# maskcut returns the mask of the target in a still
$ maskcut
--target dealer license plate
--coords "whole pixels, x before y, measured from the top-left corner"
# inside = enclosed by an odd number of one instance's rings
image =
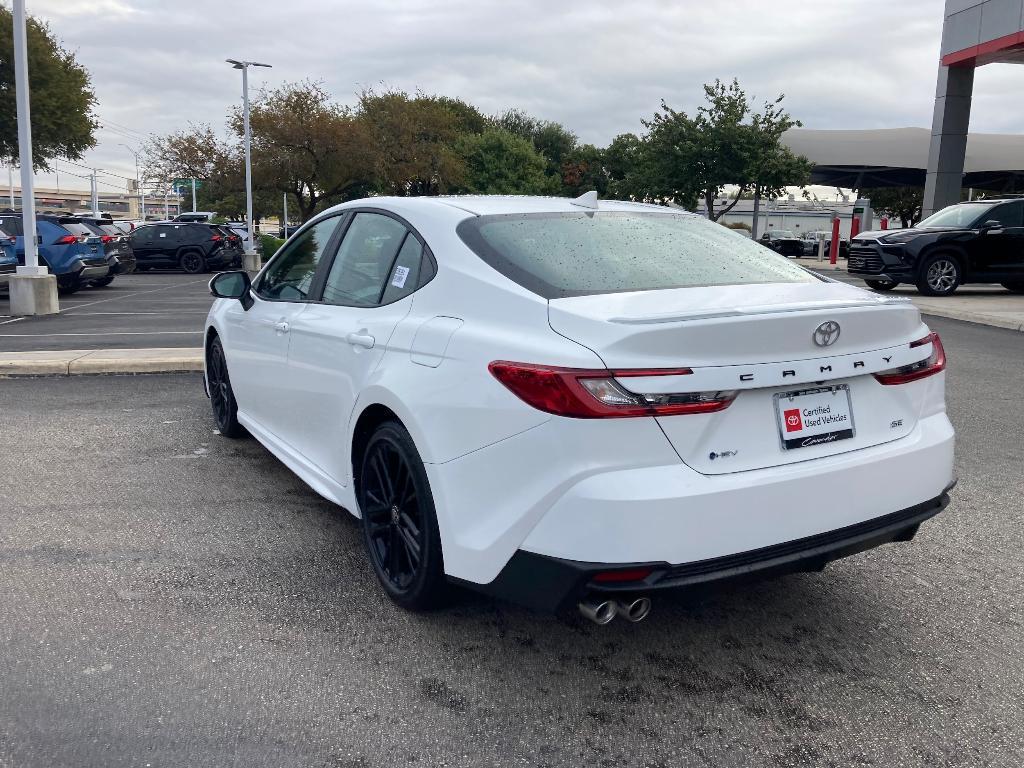
[[[854,437],[855,431],[849,389],[847,385],[835,385],[785,393],[776,394],[774,400],[782,445],[785,450],[826,444]]]

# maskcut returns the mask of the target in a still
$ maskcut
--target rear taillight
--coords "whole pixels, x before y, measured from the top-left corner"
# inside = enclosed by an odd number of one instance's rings
[[[883,385],[896,385],[908,383],[936,374],[944,370],[946,366],[946,359],[943,346],[938,334],[934,332],[925,337],[910,343],[911,349],[932,343],[932,352],[928,358],[905,366],[880,372],[874,374],[875,378]]]
[[[109,243],[117,239],[113,236],[107,235],[103,235],[102,238],[102,242],[105,244]]]
[[[638,393],[625,388],[615,379],[643,377],[678,376],[693,374],[690,369],[621,370],[560,368],[496,360],[487,367],[495,378],[530,406],[551,414],[575,418],[612,418],[710,413],[726,409],[736,397],[736,391],[662,393]]]
[[[222,238],[222,236],[215,233],[212,237],[212,241],[215,242],[219,242]]]
[[[71,235],[66,235],[61,237],[56,240],[55,244],[60,245],[70,245],[79,242],[78,237]]]

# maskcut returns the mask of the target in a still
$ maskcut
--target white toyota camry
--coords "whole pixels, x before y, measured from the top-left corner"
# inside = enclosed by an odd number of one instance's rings
[[[302,226],[251,282],[244,272],[222,273],[210,281],[215,300],[206,327],[206,383],[219,431],[228,438],[249,432],[316,491],[361,518],[371,565],[388,595],[402,606],[418,610],[434,604],[453,581],[546,611],[575,606],[597,622],[643,619],[659,589],[710,587],[728,580],[825,567],[828,561],[887,542],[911,540],[921,523],[945,508],[952,485],[954,432],[945,412],[943,347],[911,304],[817,276],[718,224],[664,207],[598,200],[592,193],[576,200],[522,197],[374,198],[338,205]]]

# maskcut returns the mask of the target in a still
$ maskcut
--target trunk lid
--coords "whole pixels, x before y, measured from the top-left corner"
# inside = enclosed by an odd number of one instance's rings
[[[637,393],[737,391],[731,406],[715,413],[657,417],[658,422],[683,461],[704,474],[720,474],[780,465],[854,450],[900,438],[913,430],[921,404],[915,400],[921,388],[881,386],[871,374],[927,357],[931,347],[910,349],[909,342],[928,334],[917,309],[906,299],[882,297],[840,282],[814,282],[688,288],[555,299],[549,302],[549,322],[555,331],[593,350],[609,369],[690,368],[690,375],[622,378],[619,383]],[[838,323],[839,335],[824,346],[814,341],[816,328],[827,323]],[[799,410],[800,426],[792,434],[785,431],[785,417]],[[842,433],[819,441],[815,436]]]

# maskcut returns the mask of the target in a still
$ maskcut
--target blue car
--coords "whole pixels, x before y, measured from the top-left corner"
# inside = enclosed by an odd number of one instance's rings
[[[76,217],[70,216],[40,215],[37,219],[37,234],[41,240],[38,247],[41,266],[45,265],[57,279],[58,292],[65,294],[73,293],[92,282],[119,272],[117,257],[106,254],[101,237]],[[17,213],[0,214],[0,229],[16,236],[16,256],[18,265],[24,265],[24,235],[21,215]]]

